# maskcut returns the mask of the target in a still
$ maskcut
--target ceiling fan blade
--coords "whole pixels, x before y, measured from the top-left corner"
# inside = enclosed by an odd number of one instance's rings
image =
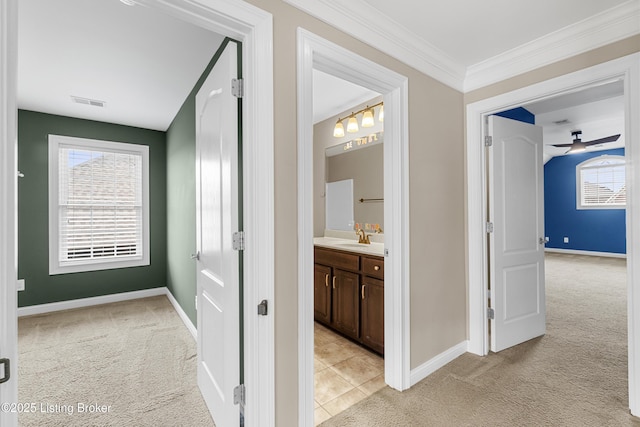
[[[569,147],[573,146],[573,143],[568,143],[570,144],[552,144],[552,146],[557,147],[563,148],[564,147]]]
[[[589,146],[606,143],[617,141],[621,135],[617,134],[618,135],[614,135],[596,140],[583,142],[585,146]]]

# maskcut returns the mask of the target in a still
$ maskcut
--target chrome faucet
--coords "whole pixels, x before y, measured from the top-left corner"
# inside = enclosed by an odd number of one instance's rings
[[[370,236],[365,234],[365,233],[364,229],[360,228],[356,230],[356,235],[360,236],[359,237],[359,239],[358,243],[363,244],[370,244]]]

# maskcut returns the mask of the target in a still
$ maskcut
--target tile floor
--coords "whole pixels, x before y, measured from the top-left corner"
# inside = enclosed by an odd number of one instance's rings
[[[315,323],[314,335],[315,349],[314,368],[315,406],[314,417],[316,426],[384,387],[384,361],[382,357],[346,339],[320,324]]]

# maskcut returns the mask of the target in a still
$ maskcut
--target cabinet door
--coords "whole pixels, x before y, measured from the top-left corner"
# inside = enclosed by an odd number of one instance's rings
[[[336,329],[354,338],[359,338],[359,304],[360,274],[349,272],[338,269],[334,269],[332,304],[333,308],[332,315],[332,326]]]
[[[314,314],[315,320],[328,324],[331,322],[331,284],[332,276],[330,267],[325,266],[318,264],[314,264]]]
[[[363,343],[378,352],[384,354],[384,281],[364,276],[360,294],[361,302],[361,338]]]

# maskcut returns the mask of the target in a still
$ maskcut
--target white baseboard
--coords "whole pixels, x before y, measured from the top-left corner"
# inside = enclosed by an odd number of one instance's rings
[[[166,291],[166,295],[169,300],[173,306],[175,310],[195,340],[197,340],[197,330],[186,313],[184,311],[177,301],[168,288],[164,288]]]
[[[106,295],[102,296],[78,299],[23,307],[18,308],[18,317],[40,314],[85,307],[130,300],[155,296],[164,295],[168,292],[166,287],[160,287],[151,289]]]
[[[581,250],[565,249],[555,248],[545,248],[545,252],[555,253],[572,254],[578,255],[597,256],[601,257],[622,258],[627,258],[626,254],[615,253],[607,252],[589,251]]]
[[[467,352],[468,341],[464,341],[429,360],[416,368],[411,370],[410,377],[411,387],[434,372],[460,356]]]

